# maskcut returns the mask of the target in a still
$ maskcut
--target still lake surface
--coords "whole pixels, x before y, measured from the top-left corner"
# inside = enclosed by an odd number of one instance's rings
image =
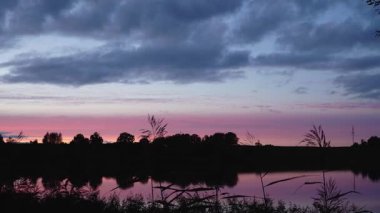
[[[94,177],[94,181],[83,179],[73,179],[49,177],[50,178],[39,178],[35,179],[35,184],[42,190],[48,189],[52,186],[58,186],[71,181],[73,186],[77,185],[76,187],[98,191],[101,197],[105,197],[116,196],[122,199],[135,196],[141,196],[148,201],[152,200],[152,193],[155,200],[159,200],[162,195],[160,189],[155,187],[169,185],[174,188],[187,189],[203,187],[203,188],[212,187],[212,190],[201,192],[202,193],[216,194],[215,185],[218,189],[218,199],[224,196],[243,195],[253,197],[260,200],[263,196],[260,175],[257,173],[240,173],[234,175],[223,185],[214,183],[223,183],[221,180],[226,178],[221,176],[214,176],[210,183],[206,185],[205,181],[192,181],[192,185],[188,180],[184,180],[182,186],[174,185],[167,181],[159,181],[146,177],[141,179],[130,176],[126,178],[100,177]],[[299,178],[270,185],[265,188],[266,195],[277,203],[277,201],[283,201],[287,204],[296,204],[302,206],[311,206],[313,203],[313,198],[317,196],[317,191],[321,184],[304,184],[308,182],[322,182],[323,178],[323,171],[290,171],[288,172],[272,172],[265,175],[262,180],[264,185],[280,180],[297,176],[304,176]],[[359,193],[351,193],[345,196],[346,201],[368,210],[375,212],[380,212],[380,177],[377,171],[368,174],[362,173],[355,174],[351,171],[327,171],[325,174],[326,180],[331,179],[335,181],[337,188],[340,192],[356,191]],[[176,179],[177,183],[183,181],[180,179]],[[169,194],[170,190],[163,193]],[[11,182],[15,181],[14,178]]]
[[[281,200],[288,204],[292,203],[304,206],[310,206],[313,202],[313,197],[316,197],[318,189],[320,185],[305,185],[304,182],[311,182],[322,181],[322,171],[303,171],[293,172],[280,172],[268,173],[263,179],[264,185],[274,181],[296,176],[306,175],[306,177],[290,180],[291,181],[282,182],[266,187],[266,195],[276,201]],[[329,171],[325,173],[326,179],[331,178],[335,181],[338,188],[342,193],[353,190],[360,193],[352,193],[346,196],[346,200],[358,206],[374,212],[380,212],[380,181],[372,179],[364,175],[354,173],[350,171]],[[160,183],[163,186],[171,184],[168,182],[158,182],[150,180],[143,182],[135,182],[130,188],[124,189],[118,188],[117,181],[113,178],[107,178],[103,177],[101,185],[98,188],[101,196],[107,197],[113,195],[119,196],[121,198],[125,198],[136,195],[141,195],[146,199],[151,199],[152,195],[152,186],[159,186]],[[233,186],[221,186],[219,194],[228,193],[230,195],[245,195],[249,196],[262,197],[262,192],[260,176],[256,173],[241,173],[237,175],[237,183]],[[159,199],[160,195],[160,190],[154,187],[153,192],[155,198]],[[186,186],[189,188],[202,186],[207,187],[205,184],[197,185]]]

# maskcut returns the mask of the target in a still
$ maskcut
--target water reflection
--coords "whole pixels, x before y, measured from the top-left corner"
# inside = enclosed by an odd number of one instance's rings
[[[263,199],[263,185],[266,186],[264,195],[272,199],[295,203],[301,205],[309,206],[316,203],[320,205],[334,200],[329,198],[344,198],[344,202],[348,200],[354,203],[358,206],[362,206],[375,212],[380,212],[380,188],[378,171],[329,171],[324,174],[322,171],[301,171],[297,172],[269,172],[262,179],[259,173],[242,173],[238,174],[233,172],[221,173],[198,172],[194,173],[169,173],[146,175],[148,174],[124,174],[113,177],[105,177],[97,174],[85,176],[81,175],[61,176],[46,176],[40,177],[36,176],[22,177],[0,175],[0,188],[8,187],[20,190],[34,190],[63,191],[69,192],[98,191],[100,195],[106,197],[115,194],[123,199],[136,194],[140,194],[145,198],[170,203],[174,197],[184,195],[192,199],[203,199],[208,202],[233,196],[248,197],[256,199]],[[271,184],[271,183],[289,178],[291,180]],[[337,199],[334,205],[343,201]],[[346,193],[356,191],[360,193]],[[330,192],[328,196],[325,191]],[[324,199],[317,200],[318,197]],[[292,177],[300,177],[292,179]]]

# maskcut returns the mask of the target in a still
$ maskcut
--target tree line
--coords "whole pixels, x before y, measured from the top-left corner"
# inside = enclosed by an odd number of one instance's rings
[[[149,129],[141,129],[141,135],[138,142],[141,144],[150,144],[148,143],[167,145],[183,145],[198,144],[202,143],[207,144],[233,145],[238,144],[239,139],[236,134],[232,132],[222,133],[215,133],[209,136],[207,135],[202,138],[196,134],[185,134],[181,133],[166,137],[167,131],[166,129],[168,125],[162,118],[157,118],[153,115],[148,115],[147,121],[149,125]],[[76,145],[98,145],[103,144],[104,141],[98,132],[94,132],[89,138],[80,133],[74,136],[70,143]],[[42,139],[42,144],[64,144],[62,134],[57,132],[47,132]],[[130,144],[135,143],[135,136],[127,132],[121,132],[116,141],[117,144]],[[22,130],[18,136],[9,136],[6,140],[7,143],[19,143],[24,137]],[[5,143],[2,135],[0,133],[0,144]],[[32,144],[38,144],[38,140],[29,141]]]
[[[233,145],[238,144],[239,139],[236,134],[232,132],[222,133],[218,132],[211,135],[206,135],[202,138],[196,134],[189,134],[181,133],[168,136],[164,136],[156,137],[151,140],[146,135],[140,136],[140,138],[137,142],[134,135],[127,132],[123,132],[119,134],[119,135],[115,143],[120,144],[132,144],[134,143],[147,144],[176,145],[206,144]],[[100,145],[104,143],[104,139],[98,132],[94,132],[89,138],[80,133],[74,136],[72,140],[68,143],[75,145]],[[42,144],[65,144],[63,141],[62,133],[58,132],[47,132],[43,137]],[[12,137],[8,138],[4,141],[3,137],[0,133],[0,144],[9,143],[16,143],[20,142],[18,138],[23,138],[21,137]],[[28,143],[33,144],[38,144],[38,140],[33,140]]]

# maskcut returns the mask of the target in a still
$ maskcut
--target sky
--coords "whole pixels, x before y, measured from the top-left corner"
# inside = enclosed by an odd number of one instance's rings
[[[211,134],[215,132],[236,132],[243,143],[248,131],[264,144],[285,145],[298,145],[307,131],[314,125],[322,125],[334,146],[352,145],[351,130],[355,126],[355,140],[365,139],[380,132],[380,37],[376,37],[376,30],[380,30],[380,16],[375,9],[360,0],[312,0],[308,1],[222,0],[72,0],[61,1],[41,0],[1,0],[0,8],[0,133],[7,136],[23,131],[29,139],[40,138],[48,131],[62,132],[64,138],[67,142],[77,133],[84,133],[87,137],[97,130],[107,141],[114,141],[120,132],[129,132],[138,136],[141,128],[147,128],[147,114],[155,115],[167,121],[169,134],[182,133]]]

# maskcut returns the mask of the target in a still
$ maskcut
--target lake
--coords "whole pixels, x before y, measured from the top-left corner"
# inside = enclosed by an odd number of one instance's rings
[[[261,184],[261,179],[259,173],[240,173],[231,179],[223,184],[218,184],[218,177],[214,177],[214,182],[200,181],[184,182],[184,184],[178,184],[181,180],[176,180],[177,184],[171,185],[171,181],[153,179],[149,178],[139,179],[135,177],[118,178],[106,177],[98,177],[95,184],[87,181],[77,182],[81,187],[88,188],[94,188],[99,191],[100,196],[107,197],[116,195],[120,198],[125,198],[138,195],[142,196],[148,201],[152,199],[152,191],[155,200],[160,199],[162,195],[159,186],[169,186],[173,188],[184,189],[190,189],[202,187],[212,187],[216,188],[201,193],[212,194],[217,192],[220,199],[225,196],[238,195],[250,196],[260,200],[263,196]],[[265,187],[266,196],[276,201],[282,200],[287,204],[292,203],[303,206],[310,206],[313,202],[313,197],[317,197],[317,190],[320,186],[323,179],[322,171],[291,171],[287,172],[275,172],[267,173],[262,179],[264,185],[272,183],[276,181],[294,177],[298,177],[288,181],[279,182]],[[343,193],[350,191],[356,191],[359,193],[351,193],[344,197],[347,201],[365,209],[375,212],[380,212],[380,183],[379,178],[375,175],[368,175],[363,173],[355,174],[351,171],[327,171],[325,174],[326,181],[330,179],[335,181],[337,189]],[[41,189],[51,187],[53,178],[50,177],[50,183],[48,178],[39,178],[36,180]],[[164,195],[169,195],[170,190],[163,192]],[[61,183],[67,179],[60,179]],[[220,179],[225,179],[225,177],[220,177]]]

